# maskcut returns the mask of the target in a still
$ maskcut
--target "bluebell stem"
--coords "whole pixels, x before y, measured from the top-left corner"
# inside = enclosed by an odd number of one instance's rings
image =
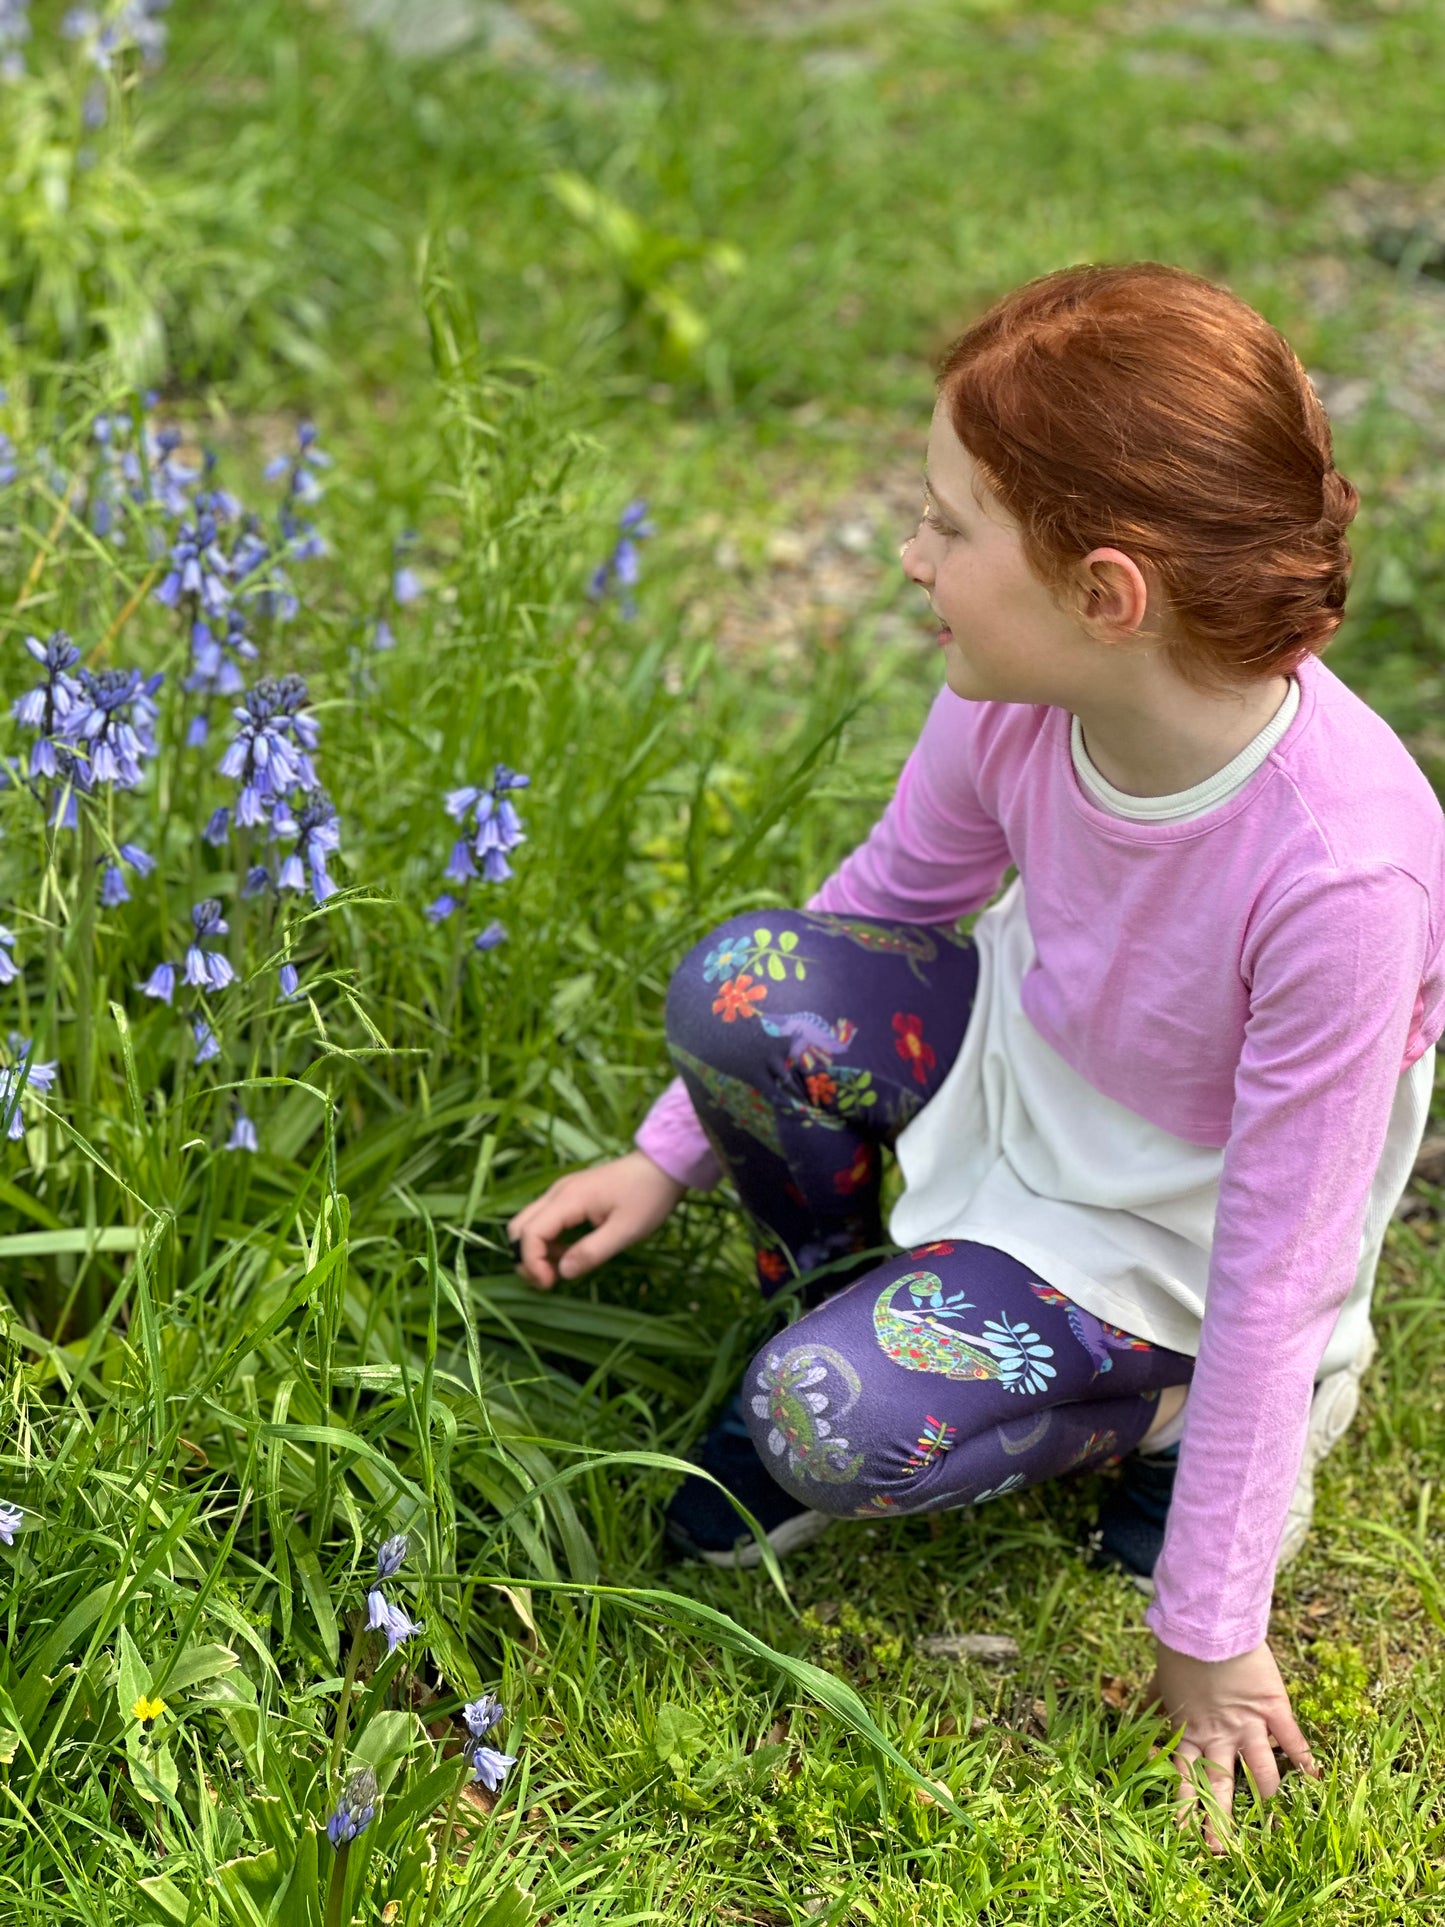
[[[403,1609],[389,1601],[379,1590],[373,1589],[368,1594],[368,1629],[384,1631],[388,1645],[388,1654],[392,1654],[403,1641],[421,1631],[420,1624],[412,1621]]]
[[[144,995],[171,1004],[175,987],[176,968],[172,963],[164,962],[155,967],[149,978],[138,987]]]
[[[22,1526],[24,1515],[23,1510],[7,1502],[0,1502],[0,1540],[8,1547],[13,1547],[15,1534]]]
[[[141,758],[158,753],[153,728],[158,713],[153,698],[164,676],[159,672],[146,679],[138,670],[105,670],[95,674],[82,667],[79,673],[81,696],[69,711],[59,733],[78,755],[86,757],[90,781],[123,790],[135,788],[141,780]]]
[[[327,1837],[335,1850],[352,1840],[370,1824],[374,1816],[379,1793],[377,1778],[371,1767],[361,1767],[348,1776],[336,1807],[327,1822]]]
[[[15,981],[21,972],[8,952],[15,946],[16,938],[8,928],[0,926],[0,986],[5,986]]]
[[[480,1744],[470,1752],[470,1758],[475,1779],[493,1793],[497,1791],[509,1767],[516,1762],[516,1757],[503,1753],[484,1744]]]
[[[225,614],[232,594],[226,580],[231,572],[231,563],[219,546],[217,521],[213,514],[198,512],[194,520],[184,523],[170,550],[171,569],[154,592],[155,599],[168,607],[176,607],[183,595],[192,596],[208,618],[218,619]]]
[[[252,1120],[243,1112],[238,1111],[235,1117],[232,1129],[225,1148],[229,1151],[241,1150],[255,1153],[259,1148],[256,1128]]]
[[[477,951],[486,952],[495,948],[507,940],[508,933],[505,928],[499,921],[494,920],[473,939],[473,946]]]
[[[229,961],[221,951],[203,949],[204,941],[229,932],[219,900],[209,897],[194,906],[192,911],[195,939],[186,951],[183,980],[189,986],[203,990],[220,991],[233,982],[235,974]]]
[[[377,1553],[377,1581],[384,1581],[394,1577],[405,1562],[409,1549],[409,1542],[406,1534],[388,1536],[379,1547]]]
[[[278,973],[279,994],[282,1000],[290,1000],[298,993],[299,979],[296,967],[289,962],[281,964]]]
[[[199,1066],[216,1058],[220,1053],[220,1046],[210,1025],[202,1017],[196,1016],[191,1019],[194,1038],[197,1046],[193,1059],[193,1065]]]
[[[15,1142],[23,1138],[25,1128],[20,1109],[21,1093],[33,1091],[49,1096],[58,1070],[57,1062],[32,1062],[32,1042],[12,1031],[8,1039],[12,1061],[0,1067],[0,1118],[6,1119],[7,1136]]]
[[[466,1703],[463,1708],[463,1716],[473,1739],[484,1740],[499,1721],[504,1717],[505,1709],[501,1702],[493,1696],[484,1694],[477,1701]]]

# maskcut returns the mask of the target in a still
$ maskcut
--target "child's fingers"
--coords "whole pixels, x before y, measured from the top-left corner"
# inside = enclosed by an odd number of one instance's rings
[[[1287,1705],[1272,1711],[1269,1718],[1270,1729],[1279,1748],[1294,1765],[1311,1778],[1320,1778],[1321,1770],[1315,1761],[1309,1744]]]
[[[521,1227],[514,1241],[519,1247],[519,1271],[538,1284],[548,1288],[555,1283],[558,1274],[555,1249],[560,1233],[584,1222],[595,1222],[598,1214],[589,1208],[586,1198],[579,1194],[569,1198],[539,1200],[549,1208],[539,1212]]]
[[[591,1234],[572,1245],[561,1258],[558,1266],[559,1276],[568,1279],[579,1277],[627,1246],[632,1240],[631,1232],[619,1213],[614,1212]]]

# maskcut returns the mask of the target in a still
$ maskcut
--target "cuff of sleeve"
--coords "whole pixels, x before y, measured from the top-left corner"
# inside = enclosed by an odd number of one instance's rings
[[[1157,1600],[1145,1610],[1145,1622],[1160,1642],[1172,1650],[1204,1662],[1218,1662],[1234,1658],[1255,1650],[1266,1640],[1268,1629],[1268,1612],[1262,1622],[1228,1624],[1205,1631],[1171,1620]]]
[[[704,1191],[713,1189],[721,1179],[721,1168],[710,1147],[705,1145],[698,1152],[690,1152],[678,1144],[667,1142],[661,1132],[650,1132],[645,1122],[634,1136],[634,1144],[671,1178],[689,1188]]]

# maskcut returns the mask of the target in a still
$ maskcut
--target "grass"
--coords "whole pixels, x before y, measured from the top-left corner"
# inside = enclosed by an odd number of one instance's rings
[[[1349,624],[1330,658],[1444,783],[1440,389],[1445,293],[1359,215],[1382,188],[1411,210],[1441,159],[1432,89],[1445,31],[1434,9],[1333,6],[1302,14],[1027,6],[529,5],[510,38],[404,59],[331,5],[224,4],[177,12],[162,67],[116,63],[104,128],[81,125],[89,72],[45,9],[0,123],[6,178],[0,416],[20,469],[0,501],[0,599],[7,699],[34,680],[21,639],[65,627],[94,663],[167,671],[147,780],[57,838],[22,786],[0,796],[0,873],[22,973],[3,1014],[61,1068],[0,1167],[4,1408],[0,1496],[26,1509],[6,1570],[0,1689],[0,1894],[15,1922],[714,1922],[1424,1922],[1440,1911],[1442,1321],[1436,1218],[1392,1226],[1376,1302],[1381,1349],[1351,1441],[1322,1470],[1314,1536],[1277,1588],[1272,1641],[1325,1775],[1240,1818],[1241,1852],[1219,1864],[1169,1825],[1172,1770],[1131,1702],[1151,1663],[1138,1594],[1077,1558],[1097,1480],[1030,1491],[971,1514],[837,1529],[778,1573],[667,1567],[658,1517],[677,1465],[766,1327],[725,1199],[692,1197],[660,1236],[570,1292],[539,1299],[512,1276],[502,1225],[561,1168],[620,1150],[664,1073],[658,1019],[671,959],[734,907],[800,900],[871,823],[916,729],[931,685],[878,513],[844,605],[798,603],[790,655],[716,644],[729,612],[782,596],[781,531],[810,549],[921,458],[932,354],[959,319],[1025,276],[1072,259],[1157,254],[1226,279],[1285,327],[1335,406],[1341,462],[1365,495]],[[185,626],[152,597],[161,514],[142,507],[102,538],[74,485],[97,464],[93,418],[133,409],[140,382],[271,530],[279,488],[261,473],[308,415],[336,460],[314,514],[330,554],[293,565],[297,620],[255,625],[264,671],[306,675],[343,835],[336,897],[243,903],[236,885],[262,846],[196,836],[232,788],[216,774],[226,707],[204,752],[186,746]],[[531,775],[514,875],[435,928],[425,918],[455,832],[442,798],[503,761]],[[188,941],[193,901],[223,898],[239,985],[209,1000],[222,1055],[199,1068],[180,1013],[130,988]],[[425,1630],[388,1659],[362,1624],[375,1544],[401,1530],[413,1549],[395,1593]],[[462,1787],[460,1702],[489,1689],[508,1707],[497,1741],[519,1757],[496,1799]],[[635,620],[585,590],[634,495],[652,507]],[[342,1859],[320,1834],[345,1767],[366,1761],[383,1786],[377,1817]],[[116,909],[96,903],[93,856],[129,838],[161,859]],[[1012,1635],[1007,1667],[927,1659],[918,1638],[951,1629]],[[388,602],[395,541],[412,529],[423,598]],[[256,1155],[222,1149],[239,1104],[261,1134]],[[278,1004],[276,965],[289,954],[306,995]],[[495,913],[510,940],[482,956],[468,940]],[[367,646],[383,609],[399,648]]]

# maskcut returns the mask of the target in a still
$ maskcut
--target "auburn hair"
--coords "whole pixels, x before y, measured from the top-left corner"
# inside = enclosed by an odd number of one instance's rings
[[[1237,296],[1185,270],[1147,263],[1069,267],[1030,282],[995,304],[951,345],[939,366],[938,388],[955,432],[974,459],[979,478],[1019,523],[1024,554],[1037,575],[1059,596],[1074,566],[1095,546],[1118,547],[1158,578],[1179,632],[1162,646],[1174,669],[1196,688],[1224,689],[1286,673],[1308,654],[1323,652],[1342,620],[1352,563],[1345,533],[1358,508],[1357,490],[1334,467],[1330,423],[1302,365],[1279,331]]]

